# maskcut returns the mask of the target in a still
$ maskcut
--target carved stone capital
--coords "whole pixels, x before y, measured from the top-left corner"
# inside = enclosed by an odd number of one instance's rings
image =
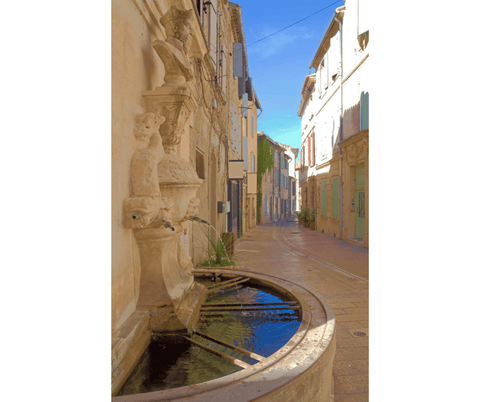
[[[355,166],[364,163],[367,155],[367,151],[368,145],[367,139],[365,138],[347,147],[347,162],[349,166]]]
[[[188,90],[179,91],[169,88],[158,88],[154,91],[144,91],[143,96],[147,109],[165,117],[165,121],[160,128],[160,134],[162,138],[165,151],[168,154],[174,154],[176,150],[176,146],[180,143],[186,125],[191,114],[196,108],[196,103]]]

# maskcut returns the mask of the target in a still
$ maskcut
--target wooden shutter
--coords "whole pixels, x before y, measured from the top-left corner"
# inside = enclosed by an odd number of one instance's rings
[[[326,182],[327,181],[322,181],[321,184],[321,214],[322,216],[326,216],[327,204],[326,206],[327,201]]]
[[[336,178],[332,180],[332,218],[334,219],[338,219],[339,215],[339,180],[340,179]]]
[[[311,166],[311,138],[309,135],[308,140],[308,166]]]
[[[366,93],[362,91],[360,101],[360,130],[364,130],[369,128],[369,94],[367,91]]]
[[[208,10],[209,18],[209,32],[208,30],[209,48],[210,56],[215,66],[217,66],[217,45],[218,37],[217,20],[218,0],[211,0],[209,6]]]
[[[243,75],[243,70],[242,66],[243,62],[242,60],[243,56],[242,49],[242,43],[233,43],[233,73],[234,77],[242,77]]]
[[[223,94],[226,95],[226,89],[227,81],[226,76],[227,72],[226,55],[226,49],[224,44],[222,44],[221,49],[221,53],[220,64],[221,62],[220,74],[221,86]]]
[[[248,116],[248,93],[244,93],[242,96],[242,113],[245,118],[249,117]]]
[[[328,51],[329,72],[329,76],[330,82],[333,82],[333,76],[339,73],[340,60],[339,37],[338,31],[337,34],[331,38],[330,43],[330,47]]]
[[[358,20],[357,18],[358,24],[358,31],[357,35],[360,35],[365,32],[369,31],[369,22],[368,20],[369,14],[366,7],[368,3],[363,0],[362,1],[358,0],[357,0],[358,4]]]
[[[235,112],[235,106],[232,102],[232,149],[235,150],[236,148],[236,126],[235,121],[236,123]]]
[[[328,88],[328,84],[329,82],[327,72],[327,57],[326,55],[321,63],[321,81],[323,89],[324,89]]]
[[[244,171],[248,171],[248,137],[243,137],[243,152],[244,166],[243,164]]]
[[[315,165],[315,132],[312,132],[312,165]]]
[[[241,129],[240,117],[241,116],[237,115],[237,154],[238,158],[240,158],[241,153],[241,138],[242,134]]]

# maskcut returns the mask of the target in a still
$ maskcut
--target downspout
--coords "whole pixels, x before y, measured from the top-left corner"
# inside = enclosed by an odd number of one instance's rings
[[[344,115],[343,104],[343,43],[342,22],[336,18],[340,13],[337,11],[335,15],[334,19],[339,25],[339,31],[340,39],[339,37],[340,53],[340,82],[341,104],[341,113],[340,136],[340,140],[339,142],[343,141],[343,130],[344,124],[343,119]],[[343,147],[339,146],[339,171],[340,178],[339,183],[340,187],[339,190],[339,196],[341,204],[340,206],[339,227],[339,239],[343,240],[343,213],[344,209],[343,188],[343,157],[342,148]]]

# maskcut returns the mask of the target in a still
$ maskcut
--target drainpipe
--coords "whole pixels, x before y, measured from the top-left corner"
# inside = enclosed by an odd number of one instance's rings
[[[341,107],[340,142],[343,141],[343,129],[344,125],[343,118],[344,113],[343,106],[343,41],[342,22],[336,18],[340,13],[337,8],[334,19],[339,25],[339,31],[340,39],[339,37],[340,53],[340,68],[341,66],[340,78]],[[343,240],[343,212],[344,208],[343,205],[344,201],[343,196],[343,157],[342,148],[343,147],[339,146],[339,150],[340,160],[339,159],[340,166],[339,195],[341,202],[339,221],[339,239]]]

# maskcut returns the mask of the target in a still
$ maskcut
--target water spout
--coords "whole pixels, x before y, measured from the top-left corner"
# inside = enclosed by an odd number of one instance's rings
[[[171,223],[167,221],[164,219],[163,218],[162,223],[165,228],[169,228],[173,231],[175,231],[175,229],[171,224]]]

